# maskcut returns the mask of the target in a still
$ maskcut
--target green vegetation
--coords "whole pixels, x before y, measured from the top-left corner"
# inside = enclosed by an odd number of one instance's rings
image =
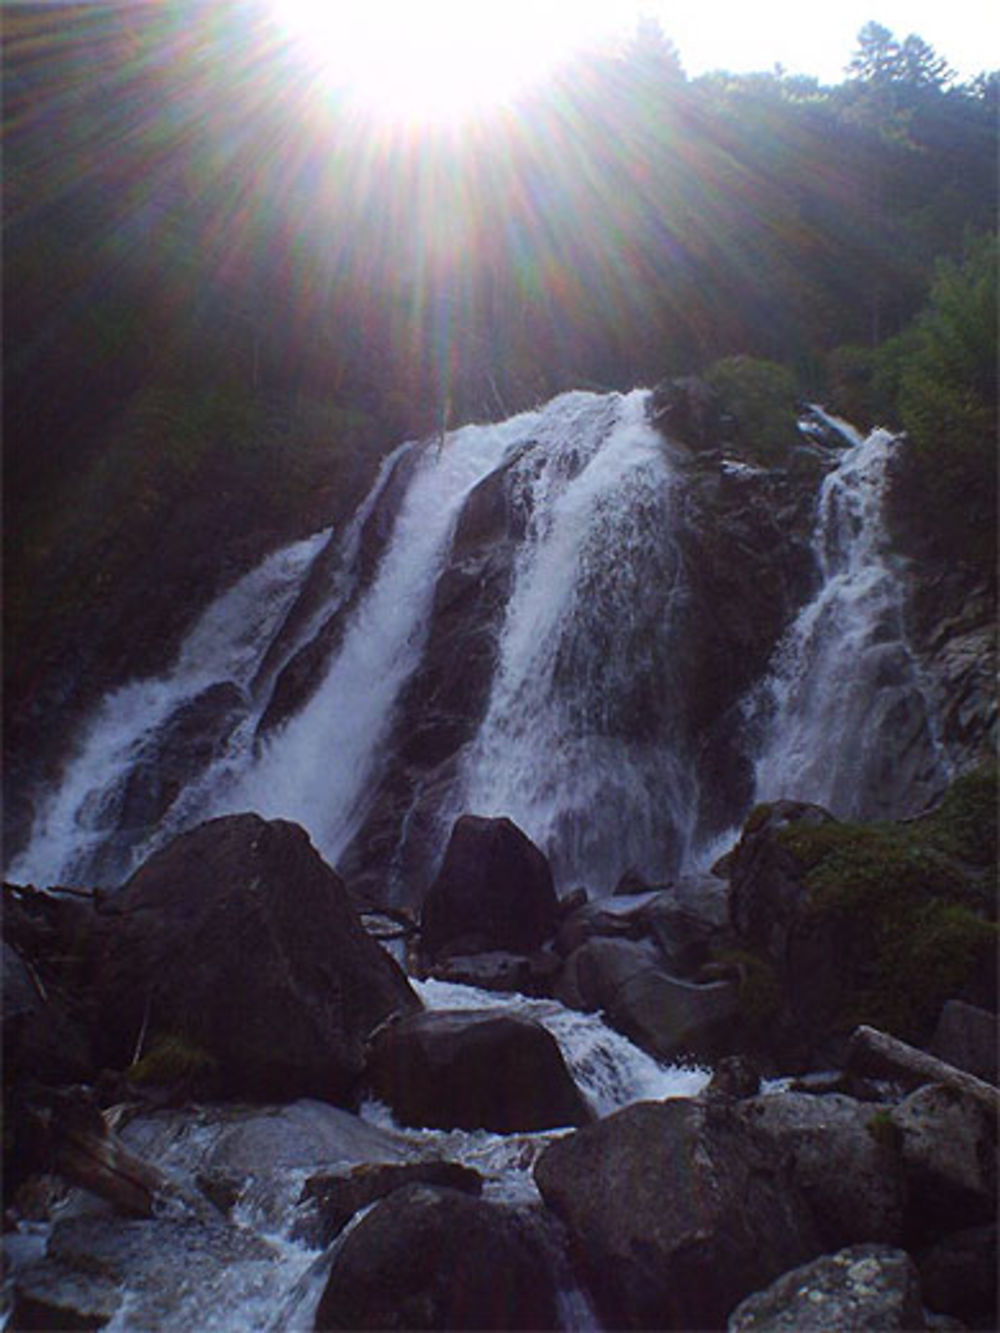
[[[959,779],[934,813],[908,823],[882,824],[830,823],[782,830],[778,838],[805,868],[806,914],[843,925],[842,938],[849,942],[842,963],[845,999],[837,1024],[845,1030],[865,1022],[909,1040],[924,1040],[945,999],[955,995],[981,970],[991,969],[997,946],[997,926],[985,919],[987,879],[991,884],[996,842],[996,771],[983,769]]]
[[[730,966],[739,973],[739,999],[741,1012],[751,1034],[763,1036],[779,1012],[781,1003],[781,990],[776,970],[771,963],[753,951],[743,948],[720,948],[712,951],[711,956],[713,962]]]
[[[127,1069],[126,1074],[132,1082],[142,1085],[165,1085],[200,1082],[211,1077],[218,1068],[218,1061],[196,1044],[178,1035],[163,1035],[154,1039],[148,1052]]]
[[[771,465],[780,463],[799,440],[796,423],[796,382],[791,370],[774,362],[745,356],[721,359],[708,369],[704,378],[718,395],[723,412],[732,420],[738,438],[764,463]]]
[[[889,1109],[880,1109],[874,1113],[868,1122],[866,1128],[879,1147],[893,1153],[897,1152],[901,1148],[902,1134]]]

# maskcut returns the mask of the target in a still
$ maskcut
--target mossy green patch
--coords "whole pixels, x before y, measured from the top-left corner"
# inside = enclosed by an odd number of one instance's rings
[[[714,962],[726,964],[737,970],[739,977],[739,1001],[742,1014],[751,1031],[763,1031],[776,1017],[781,1007],[781,989],[776,970],[770,962],[748,949],[726,948],[713,950],[711,955]]]
[[[924,817],[904,823],[862,825],[836,822],[813,826],[791,826],[777,836],[804,868],[804,912],[815,919],[835,919],[843,928],[837,935],[848,942],[842,962],[845,998],[836,1025],[844,1031],[864,1022],[917,1042],[926,1038],[945,1000],[961,992],[968,980],[989,967],[997,946],[997,927],[986,919],[985,884],[979,868],[989,866],[996,847],[996,774],[981,770],[957,780],[939,807]]]
[[[153,1041],[148,1052],[139,1060],[129,1067],[127,1073],[132,1082],[139,1084],[166,1085],[182,1082],[189,1082],[210,1077],[218,1067],[217,1060],[197,1044],[180,1035],[162,1035]]]

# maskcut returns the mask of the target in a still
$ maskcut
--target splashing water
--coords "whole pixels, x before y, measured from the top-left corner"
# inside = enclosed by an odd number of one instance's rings
[[[246,691],[258,665],[261,643],[269,641],[293,601],[302,576],[331,534],[326,530],[271,555],[206,608],[183,643],[175,664],[166,676],[135,681],[108,694],[85,727],[60,784],[42,804],[34,824],[29,845],[12,863],[7,874],[14,881],[49,885],[60,882],[86,881],[94,854],[108,836],[106,808],[155,731],[182,704],[196,698],[205,688],[224,680]]]
[[[818,594],[800,613],[778,650],[771,671],[749,706],[764,731],[756,768],[756,799],[771,800],[786,796],[820,803],[842,818],[897,817],[912,810],[900,807],[901,800],[918,809],[940,790],[947,778],[946,764],[933,735],[930,713],[903,627],[904,582],[891,554],[882,511],[888,464],[899,441],[879,429],[848,451],[839,467],[825,478],[820,493],[814,550],[823,580]]]
[[[636,391],[621,400],[579,404],[575,420],[561,421],[519,463],[514,484],[531,516],[500,643],[500,663],[486,717],[464,762],[454,809],[510,817],[549,855],[557,885],[567,888],[582,880],[599,892],[610,891],[629,865],[652,879],[663,877],[683,861],[690,839],[696,786],[684,754],[677,698],[671,679],[670,647],[672,611],[684,592],[680,558],[670,537],[672,476],[664,443],[645,421],[645,394]]]

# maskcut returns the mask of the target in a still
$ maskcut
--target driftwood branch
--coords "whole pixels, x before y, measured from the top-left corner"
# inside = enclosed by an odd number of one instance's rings
[[[850,1072],[869,1077],[890,1079],[901,1084],[909,1090],[932,1083],[944,1084],[967,1094],[983,1104],[994,1115],[1000,1113],[1000,1091],[990,1084],[892,1036],[867,1026],[859,1026],[852,1035],[848,1046],[847,1067]]]

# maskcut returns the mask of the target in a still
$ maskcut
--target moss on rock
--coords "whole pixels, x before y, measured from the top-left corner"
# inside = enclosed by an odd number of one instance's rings
[[[835,1026],[844,1031],[864,1022],[916,1042],[926,1038],[945,1000],[960,993],[973,979],[988,972],[997,947],[997,928],[987,917],[985,872],[992,864],[996,846],[996,774],[981,769],[958,780],[934,812],[904,823],[793,825],[778,832],[778,840],[803,867],[802,921],[815,926],[828,923],[846,946],[842,960],[843,999]]]

